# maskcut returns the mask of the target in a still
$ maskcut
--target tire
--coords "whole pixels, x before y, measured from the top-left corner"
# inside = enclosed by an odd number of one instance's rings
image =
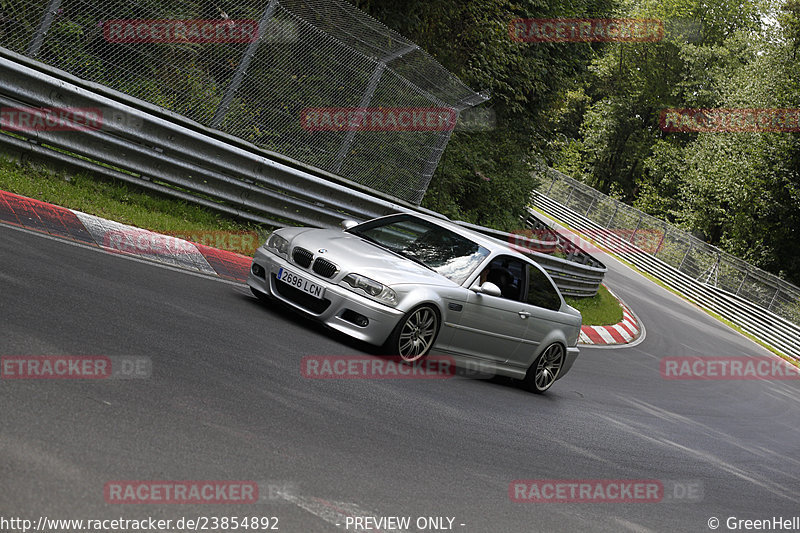
[[[523,382],[523,386],[529,391],[538,394],[543,393],[549,389],[559,376],[564,364],[566,357],[566,352],[564,346],[559,343],[553,343],[547,347],[533,363],[529,368]]]
[[[412,363],[425,357],[434,344],[440,328],[440,316],[438,310],[433,305],[425,304],[413,309],[401,319],[384,345],[384,354],[399,356],[405,363]]]

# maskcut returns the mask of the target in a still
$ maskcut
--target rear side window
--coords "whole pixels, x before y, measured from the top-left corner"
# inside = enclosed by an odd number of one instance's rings
[[[561,303],[559,296],[555,289],[544,273],[534,266],[528,265],[528,276],[529,280],[528,285],[527,303],[539,307],[552,310],[559,310]]]

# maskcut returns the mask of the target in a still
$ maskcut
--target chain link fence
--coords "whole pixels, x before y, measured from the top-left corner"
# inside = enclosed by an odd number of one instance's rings
[[[699,281],[722,289],[743,298],[796,324],[800,324],[800,288],[698,239],[690,234],[597,191],[589,186],[552,169],[548,169],[547,173],[541,176],[541,183],[537,192],[577,212],[608,231],[684,273]]]
[[[162,107],[266,149],[306,163],[419,206],[452,132],[454,119],[462,111],[489,99],[472,91],[415,44],[342,0],[0,0],[0,46],[76,75]],[[365,115],[381,109],[378,127],[366,127]],[[308,113],[323,118],[323,127],[309,127]]]

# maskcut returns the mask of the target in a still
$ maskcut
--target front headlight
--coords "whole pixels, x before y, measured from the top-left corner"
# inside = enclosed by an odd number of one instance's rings
[[[393,305],[397,305],[397,296],[394,290],[378,282],[364,276],[357,274],[350,274],[342,280],[354,289],[359,289],[369,296],[386,304]]]
[[[266,247],[281,256],[288,257],[288,253],[289,243],[286,239],[281,236],[277,234],[273,233],[269,238],[266,244]]]

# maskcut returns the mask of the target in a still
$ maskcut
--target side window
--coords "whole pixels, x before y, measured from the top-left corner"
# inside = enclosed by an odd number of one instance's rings
[[[519,301],[524,301],[524,296],[523,292],[524,286],[526,264],[519,259],[507,256],[497,256],[481,274],[481,282],[486,281],[492,282],[500,288],[502,297],[507,299]]]
[[[551,310],[559,310],[561,301],[555,289],[545,275],[537,268],[532,265],[528,267],[529,276],[527,302],[532,305]]]

